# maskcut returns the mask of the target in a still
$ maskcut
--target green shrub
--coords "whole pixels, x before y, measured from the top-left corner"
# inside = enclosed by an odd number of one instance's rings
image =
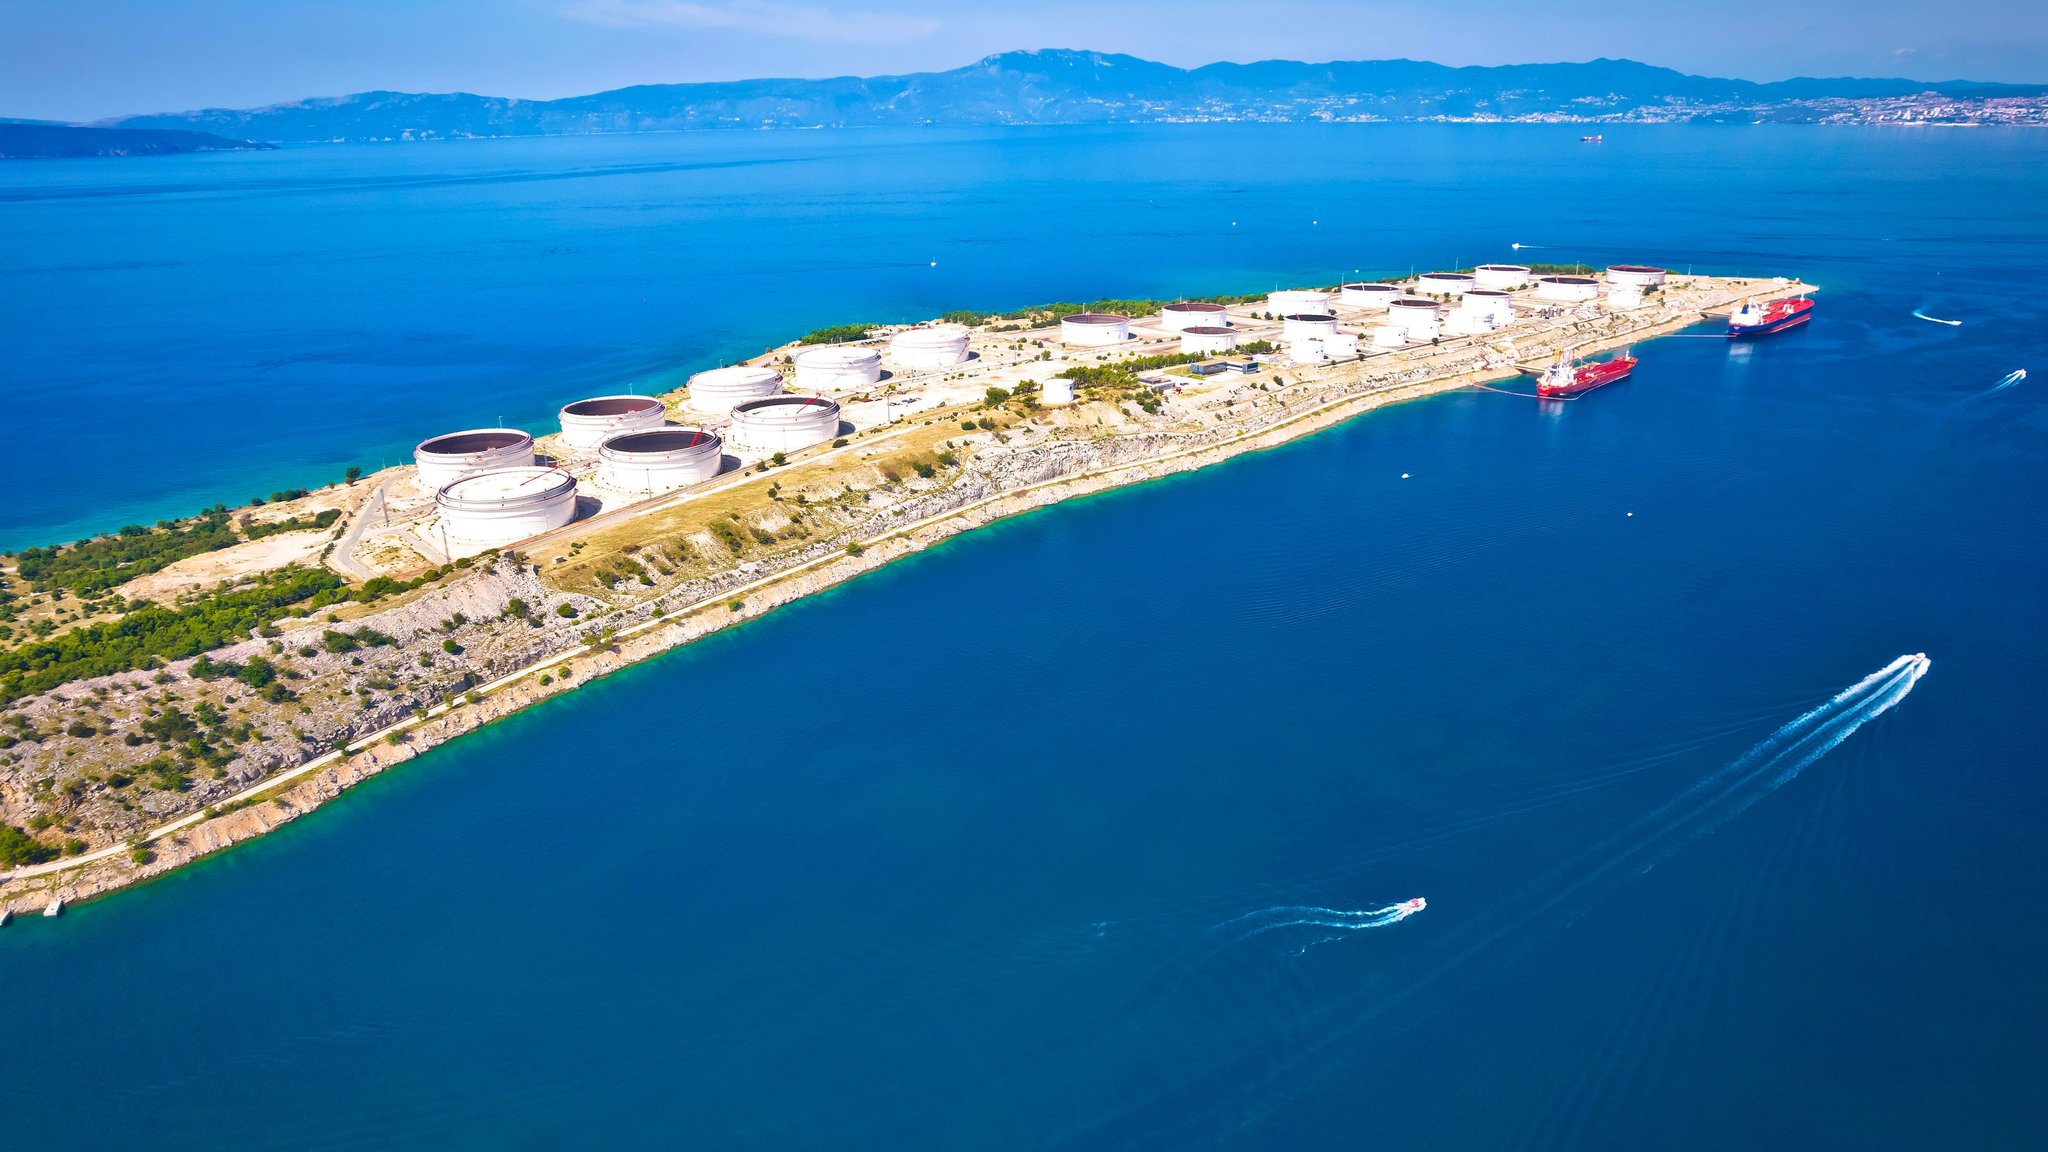
[[[11,825],[0,824],[0,863],[10,867],[15,867],[46,862],[56,857],[58,850],[30,836],[19,828]]]

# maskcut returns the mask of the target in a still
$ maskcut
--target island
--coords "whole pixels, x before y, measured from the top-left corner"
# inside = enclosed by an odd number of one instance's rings
[[[143,128],[110,128],[0,121],[0,159],[45,159],[171,155],[196,152],[274,150],[278,145],[232,139],[204,131]]]
[[[1289,441],[1387,404],[1473,387],[1508,393],[1499,403],[1546,403],[1516,377],[1698,325],[1744,305],[1811,293],[1797,280],[1679,275],[1641,264],[1588,269],[1489,264],[1413,277],[1183,301],[1112,300],[943,316],[918,324],[842,324],[692,378],[688,387],[660,396],[565,397],[558,430],[424,429],[415,463],[158,523],[0,558],[0,912],[46,912],[136,883],[289,823],[356,784],[497,719],[990,522],[1089,493],[1199,468]]]

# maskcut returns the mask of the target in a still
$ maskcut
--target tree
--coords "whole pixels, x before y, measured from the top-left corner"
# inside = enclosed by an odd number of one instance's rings
[[[344,475],[345,483],[352,484],[361,478],[363,473],[361,467],[356,465],[351,465],[346,468]]]

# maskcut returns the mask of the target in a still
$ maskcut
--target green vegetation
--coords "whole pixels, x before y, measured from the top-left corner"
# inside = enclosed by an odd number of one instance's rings
[[[1064,317],[1085,312],[1104,312],[1139,317],[1157,314],[1168,301],[1154,300],[1103,299],[1085,303],[1061,302],[1034,306],[1007,312],[956,311],[945,314],[942,319],[949,322],[976,325],[998,320],[1012,323],[994,326],[993,331],[1006,331],[1049,326]],[[1264,300],[1264,295],[1216,296],[1200,298],[1212,302],[1228,304],[1240,304]]]
[[[175,609],[145,602],[120,617],[0,653],[0,703],[46,690],[74,680],[149,667],[161,661],[193,656],[242,640],[276,620],[344,602],[367,603],[394,592],[409,590],[445,573],[434,569],[413,582],[378,578],[352,590],[330,571],[293,566],[262,574],[241,585],[217,591]],[[249,676],[261,681],[250,686],[262,687],[274,673],[267,662],[252,661],[243,667],[210,661],[203,679],[219,675]],[[348,638],[358,646],[382,646],[393,639],[364,628]]]
[[[818,329],[802,337],[799,342],[805,345],[839,343],[866,339],[871,326],[866,324],[843,324]]]
[[[0,824],[0,865],[15,867],[46,862],[56,857],[58,853],[56,849],[32,837],[17,826]]]
[[[94,596],[136,577],[157,571],[179,560],[230,546],[240,541],[223,505],[185,522],[160,522],[156,529],[130,524],[114,534],[68,545],[25,549],[17,555],[20,576],[36,591],[66,590],[82,597]]]
[[[1075,382],[1078,386],[1110,390],[1137,388],[1139,373],[1198,362],[1208,357],[1197,354],[1163,354],[1089,366],[1073,366],[1058,374]]]
[[[330,653],[344,653],[367,647],[373,648],[387,646],[395,643],[395,638],[368,627],[362,627],[351,633],[334,630],[324,630],[322,636],[322,646]]]
[[[328,528],[340,519],[341,511],[327,508],[310,517],[295,517],[281,521],[266,523],[249,521],[245,517],[240,524],[243,533],[251,540],[288,532]]]

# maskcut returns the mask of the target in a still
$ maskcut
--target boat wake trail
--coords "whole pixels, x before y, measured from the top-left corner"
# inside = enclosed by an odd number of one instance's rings
[[[1426,901],[1419,897],[1398,904],[1372,910],[1345,910],[1308,906],[1279,906],[1257,910],[1225,922],[1212,929],[1212,934],[1232,934],[1227,945],[1235,945],[1269,932],[1300,927],[1320,930],[1302,949],[1363,930],[1387,927],[1402,921],[1426,908]]]
[[[1927,315],[1921,310],[1916,309],[1911,313],[1915,317],[1927,321],[1948,326],[1961,326],[1963,321],[1939,318]]]
[[[2025,369],[2018,369],[2001,378],[1988,392],[1994,392],[2006,389],[2026,379],[2027,373]]]
[[[1602,894],[1630,876],[1644,873],[1738,816],[1791,781],[1863,727],[1903,701],[1932,665],[1924,652],[1901,656],[1781,725],[1736,757],[1652,810],[1586,848],[1570,860],[1530,878],[1487,910],[1460,919],[1409,958],[1415,965],[1377,980],[1368,978],[1298,1019],[1285,1048],[1263,1048],[1218,1068],[1213,1083],[1222,1086],[1191,1110],[1185,1092],[1126,1102],[1085,1127],[1072,1142],[1091,1146],[1132,1141],[1101,1140],[1101,1134],[1156,1123],[1180,1131],[1228,1107],[1240,1124],[1271,1106],[1262,1099],[1247,1102],[1245,1085],[1268,1085],[1424,994],[1499,945],[1534,928],[1568,926]],[[1210,933],[1223,939],[1210,954],[1284,928],[1308,934],[1299,951],[1364,930],[1389,927],[1427,906],[1420,900],[1356,912],[1304,905],[1262,908],[1217,925]]]
[[[1902,656],[1774,731],[1738,758],[1609,839],[1594,855],[1608,857],[1568,888],[1574,893],[1619,866],[1632,865],[1645,872],[1690,842],[1712,832],[1791,780],[1863,726],[1902,701],[1932,665],[1924,652]]]

